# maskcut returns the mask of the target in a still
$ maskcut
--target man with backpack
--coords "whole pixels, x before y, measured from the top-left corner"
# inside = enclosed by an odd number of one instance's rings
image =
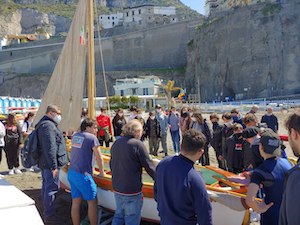
[[[58,179],[59,169],[64,166],[67,162],[67,156],[66,149],[65,140],[62,133],[57,126],[61,120],[61,113],[57,105],[49,105],[46,111],[46,115],[40,120],[36,126],[37,129],[36,132],[38,142],[37,146],[39,154],[38,165],[41,170],[42,180],[42,197],[44,209],[44,219],[46,223],[60,224],[61,222],[55,215],[55,196],[58,191],[58,185],[59,181]]]

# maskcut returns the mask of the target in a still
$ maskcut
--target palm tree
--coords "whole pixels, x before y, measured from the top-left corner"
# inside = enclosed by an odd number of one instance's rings
[[[170,110],[171,105],[172,107],[174,103],[172,100],[172,92],[175,91],[180,90],[180,88],[174,86],[175,82],[174,80],[168,80],[167,84],[166,85],[162,84],[160,85],[164,90],[166,94],[166,96],[168,100],[168,107]]]

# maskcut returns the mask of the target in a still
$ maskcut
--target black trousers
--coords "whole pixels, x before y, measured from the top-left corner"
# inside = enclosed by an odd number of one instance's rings
[[[13,169],[14,166],[15,168],[19,167],[19,148],[18,139],[12,140],[10,140],[5,143],[4,152],[5,150],[7,161],[8,169]]]
[[[0,164],[2,160],[2,151],[4,147],[2,146],[0,146]]]
[[[103,136],[104,137],[101,136],[98,138],[100,146],[103,146],[105,142],[105,147],[109,147],[110,145],[110,141],[105,141],[105,137]]]

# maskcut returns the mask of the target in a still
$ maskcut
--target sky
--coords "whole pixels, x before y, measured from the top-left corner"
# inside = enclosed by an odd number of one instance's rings
[[[191,8],[197,11],[202,14],[205,14],[205,9],[204,11],[205,4],[205,0],[181,0],[181,2],[185,4]]]

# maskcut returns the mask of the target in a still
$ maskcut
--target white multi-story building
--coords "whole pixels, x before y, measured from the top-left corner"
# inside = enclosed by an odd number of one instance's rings
[[[123,25],[123,13],[117,12],[119,13],[104,15],[99,16],[99,19],[100,23],[104,29],[109,29],[118,26]]]
[[[141,6],[125,8],[124,11],[124,26],[141,25],[145,25],[154,23],[157,24],[165,24],[174,23],[178,21],[177,17],[176,16],[176,8],[174,7],[163,7],[151,5],[143,5]]]
[[[150,24],[167,24],[174,23],[178,21],[176,14],[176,7],[165,7],[150,5],[143,5],[141,6],[124,8],[124,13],[119,12],[114,14],[110,14],[104,15],[99,16],[99,20],[101,24],[104,29],[109,29],[118,26],[132,27],[137,25],[142,26],[146,26]]]
[[[158,76],[146,76],[148,77],[134,78],[116,79],[116,84],[113,86],[115,91],[115,95],[124,96],[129,96],[140,95],[138,96],[145,95],[153,95],[157,96],[160,92],[162,83]]]

